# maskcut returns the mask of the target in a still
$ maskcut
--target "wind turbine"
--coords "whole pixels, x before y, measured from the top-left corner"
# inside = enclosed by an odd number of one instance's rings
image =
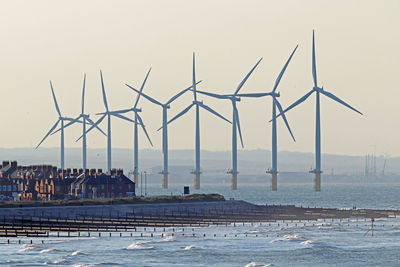
[[[244,78],[239,84],[233,94],[218,94],[201,91],[198,90],[197,92],[203,94],[219,99],[227,99],[231,101],[233,110],[232,113],[232,169],[227,172],[232,174],[232,179],[231,188],[235,191],[237,188],[237,177],[238,173],[237,166],[237,132],[239,132],[240,141],[241,141],[242,148],[244,147],[243,142],[241,131],[237,106],[236,102],[241,101],[241,98],[237,95],[250,76],[259,64],[261,62],[262,58],[261,58]]]
[[[82,166],[83,170],[87,170],[87,156],[86,131],[86,123],[89,123],[90,125],[94,125],[94,122],[89,118],[89,114],[85,114],[84,111],[84,105],[85,91],[86,73],[84,76],[83,86],[82,97],[82,105],[81,114],[64,126],[63,126],[53,133],[54,134],[59,131],[75,123],[80,122],[80,119],[82,119],[82,135],[83,139],[82,144]],[[106,134],[97,126],[95,126],[98,130],[106,136]]]
[[[193,94],[194,98],[193,102],[174,117],[166,123],[168,124],[172,122],[186,113],[195,105],[196,111],[196,119],[195,123],[196,127],[195,142],[195,157],[196,163],[195,170],[191,173],[194,174],[194,189],[200,189],[200,176],[201,172],[200,167],[200,132],[199,117],[199,113],[200,107],[220,118],[230,123],[232,123],[224,117],[202,102],[197,100],[196,85],[197,85],[196,81],[195,70],[195,53],[193,53],[193,73],[192,80]]]
[[[160,174],[164,175],[163,176],[162,183],[162,188],[168,188],[168,176],[169,172],[168,167],[168,139],[167,116],[167,111],[170,107],[170,104],[182,95],[193,87],[193,85],[181,91],[177,94],[164,103],[162,103],[147,95],[131,86],[127,84],[125,85],[127,86],[151,102],[155,104],[160,106],[162,109],[163,121],[163,125],[159,130],[162,128],[162,142],[163,164],[163,169]],[[195,84],[198,84],[202,81],[200,81]]]
[[[284,66],[278,76],[276,80],[271,94],[272,98],[272,157],[272,167],[266,171],[271,174],[271,190],[276,192],[277,188],[277,178],[278,172],[277,155],[278,151],[277,146],[277,132],[276,111],[277,107],[280,112],[284,111],[280,103],[277,98],[281,95],[275,92],[286,70],[286,69],[290,62],[298,47],[297,45],[286,62]],[[296,141],[288,123],[286,116],[282,113],[282,117],[287,128],[293,140]],[[244,94],[248,97],[260,97],[265,96],[269,93],[259,94]]]
[[[151,70],[151,68],[150,68],[147,73],[145,78],[142,84],[140,89],[140,93],[137,95],[135,103],[133,107],[129,109],[120,110],[116,111],[115,112],[120,114],[130,112],[134,112],[134,169],[133,173],[134,177],[134,181],[136,185],[137,188],[138,184],[139,171],[138,156],[138,123],[141,126],[151,146],[153,146],[142,119],[139,114],[142,110],[141,108],[137,108],[137,107],[140,97],[145,85]]]
[[[50,80],[50,85],[53,98],[56,110],[59,116],[58,120],[56,122],[44,137],[40,142],[35,149],[37,149],[44,141],[56,128],[61,121],[61,140],[60,149],[61,153],[60,158],[61,163],[60,164],[62,170],[64,170],[64,126],[64,121],[70,121],[74,120],[72,118],[64,117],[62,115],[59,108],[51,81]],[[79,121],[77,121],[81,123],[83,122]]]
[[[96,114],[98,115],[102,115],[89,129],[86,133],[89,133],[92,129],[96,127],[103,121],[106,116],[107,118],[107,123],[108,121],[107,130],[107,170],[109,174],[111,170],[112,161],[111,160],[111,116],[114,116],[119,118],[130,122],[135,123],[136,122],[118,113],[118,111],[110,111],[108,107],[107,99],[104,84],[103,77],[101,69],[100,71],[101,82],[102,88],[103,101],[106,111],[104,112]],[[82,135],[77,141],[83,137]]]
[[[311,91],[310,91],[287,108],[278,115],[279,116],[290,110],[299,104],[305,101],[309,96],[315,92],[316,96],[316,129],[315,136],[315,169],[311,170],[310,173],[314,173],[314,187],[315,191],[321,191],[321,172],[322,174],[321,165],[321,146],[320,113],[320,94],[324,95],[335,101],[356,112],[362,115],[362,113],[351,106],[331,93],[323,89],[323,87],[318,87],[317,80],[316,65],[315,46],[314,29],[313,31],[312,54],[312,72],[314,85]]]

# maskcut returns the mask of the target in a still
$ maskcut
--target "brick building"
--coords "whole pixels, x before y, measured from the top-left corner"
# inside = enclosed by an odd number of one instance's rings
[[[101,169],[95,170],[70,169],[62,170],[50,165],[42,165],[18,166],[16,161],[9,162],[4,160],[0,166],[0,200],[41,200],[60,199],[83,198],[106,198],[135,196],[135,186],[134,182],[124,175],[123,170],[119,170],[113,169],[110,174],[103,173]]]

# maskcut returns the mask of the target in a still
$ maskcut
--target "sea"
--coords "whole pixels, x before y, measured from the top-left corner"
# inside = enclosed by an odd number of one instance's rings
[[[81,236],[57,237],[54,233],[47,238],[0,238],[0,266],[237,266],[244,267],[267,266],[400,266],[400,218],[391,217],[382,219],[376,218],[372,226],[371,218],[359,218],[310,221],[285,221],[236,224],[202,227],[146,228],[139,227],[136,232],[109,233],[93,233],[89,236],[84,231]],[[201,184],[201,190],[193,191],[191,187],[191,193],[221,193],[228,199],[243,200],[262,205],[293,205],[307,207],[325,207],[345,209],[361,208],[384,209],[400,209],[400,184],[387,184],[383,183],[367,184],[344,183],[340,184],[322,184],[322,192],[315,192],[311,184],[279,184],[276,192],[271,191],[268,184],[239,184],[237,191],[232,191],[227,184]],[[137,191],[138,195],[159,195],[182,194],[184,185],[171,185],[169,189],[161,189],[159,184],[140,185]]]

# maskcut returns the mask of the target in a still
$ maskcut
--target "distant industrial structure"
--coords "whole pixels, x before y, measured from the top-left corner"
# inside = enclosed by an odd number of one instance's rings
[[[51,82],[51,90],[59,119],[41,141],[38,146],[50,135],[61,131],[61,170],[64,171],[64,129],[75,123],[82,123],[82,129],[82,142],[82,170],[86,170],[86,136],[94,127],[107,137],[107,175],[112,175],[111,148],[111,115],[134,123],[133,176],[137,187],[139,172],[139,153],[138,126],[141,127],[149,142],[152,146],[151,140],[140,115],[143,110],[137,106],[141,95],[151,102],[162,107],[163,118],[162,125],[158,130],[162,129],[162,151],[163,155],[162,180],[162,188],[168,188],[168,136],[167,125],[187,113],[191,108],[195,106],[195,167],[192,173],[194,177],[194,188],[199,190],[201,169],[200,160],[200,109],[204,109],[227,122],[232,124],[232,168],[227,172],[233,176],[231,186],[234,191],[237,187],[238,166],[237,157],[237,133],[239,133],[240,140],[243,148],[243,140],[241,132],[237,104],[242,98],[257,98],[267,96],[272,96],[272,166],[266,172],[271,174],[271,187],[273,191],[277,190],[277,181],[278,167],[277,156],[278,152],[277,145],[277,118],[281,116],[293,140],[295,139],[285,115],[288,111],[306,100],[311,94],[315,93],[316,97],[315,156],[315,167],[309,172],[314,173],[314,190],[321,191],[321,140],[320,117],[320,94],[324,95],[333,100],[362,115],[363,114],[331,93],[318,86],[317,81],[316,60],[314,31],[313,30],[312,47],[312,67],[313,89],[284,110],[277,98],[281,96],[276,90],[298,46],[296,46],[276,79],[273,89],[269,92],[257,93],[238,93],[259,64],[261,59],[257,63],[239,84],[233,94],[219,94],[197,90],[197,85],[202,81],[196,82],[195,56],[193,52],[192,85],[172,97],[167,102],[162,103],[142,92],[150,73],[150,67],[139,91],[126,83],[128,87],[137,93],[136,99],[132,108],[113,111],[109,111],[102,72],[100,71],[101,83],[105,112],[96,114],[101,116],[95,124],[84,111],[84,102],[86,74],[84,77],[82,97],[82,107],[81,114],[74,119],[62,116],[56,100]],[[218,99],[227,99],[231,101],[232,107],[232,122],[198,99],[198,92]],[[193,102],[168,121],[167,110],[172,102],[189,90],[193,91]],[[107,116],[108,122],[107,135],[100,129],[99,125]],[[370,161],[367,157],[365,175],[370,175]],[[133,120],[121,114],[133,112],[134,116]],[[376,161],[373,166],[373,172],[376,176]],[[87,131],[86,127],[87,123],[91,126]],[[60,121],[61,127],[55,130]],[[69,121],[65,126],[64,121]],[[277,108],[280,113],[277,115]],[[385,174],[383,169],[382,176]],[[82,192],[77,195],[86,193]]]
[[[112,169],[109,174],[103,173],[101,169],[68,169],[63,170],[51,165],[40,165],[18,166],[17,161],[3,161],[0,167],[0,200],[43,200],[66,199],[94,199],[101,198],[130,197],[135,196],[135,184],[129,178],[124,175],[123,170],[119,169]]]

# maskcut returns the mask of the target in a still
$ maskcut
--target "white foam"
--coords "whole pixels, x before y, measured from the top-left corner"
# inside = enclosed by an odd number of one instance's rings
[[[275,239],[270,241],[270,243],[280,242],[295,241],[302,241],[300,240],[304,241],[306,239],[302,238],[299,234],[287,234],[280,238]]]
[[[176,241],[176,237],[174,236],[168,236],[166,237],[159,242],[171,242]]]
[[[53,261],[53,264],[62,264],[67,262],[67,260],[65,259],[59,259],[61,260],[57,260]]]
[[[17,251],[20,252],[25,252],[33,250],[37,250],[38,248],[38,246],[34,244],[25,244],[23,245],[22,245],[20,250]]]
[[[188,246],[187,246],[183,249],[186,250],[190,250],[196,247],[194,245],[190,245]]]
[[[77,250],[71,253],[73,254],[70,255],[75,256],[80,254],[84,254],[84,252],[80,250]]]
[[[55,248],[48,248],[50,249],[45,249],[40,251],[39,253],[47,253],[51,252],[55,250]]]
[[[127,247],[126,248],[126,249],[131,250],[150,250],[155,248],[152,246],[144,246],[142,245],[150,242],[148,241],[137,241],[139,242],[135,242],[131,244]]]
[[[302,242],[299,244],[306,245],[310,245],[316,242],[316,240],[306,240]]]
[[[265,264],[267,263],[252,262],[249,263],[243,267],[262,267],[273,266],[273,264],[269,263]]]

